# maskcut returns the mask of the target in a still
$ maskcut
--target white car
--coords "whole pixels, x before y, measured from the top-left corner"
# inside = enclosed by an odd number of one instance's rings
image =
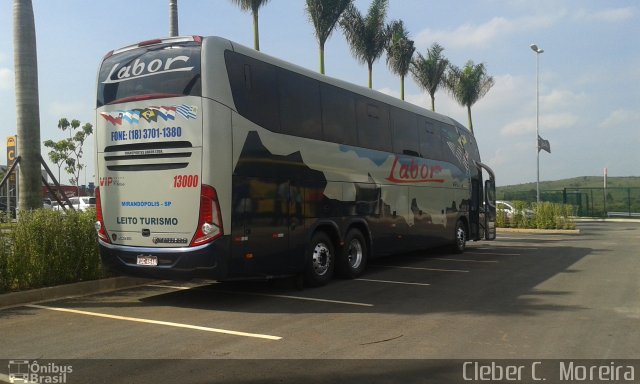
[[[505,212],[506,214],[507,220],[513,219],[517,211],[513,203],[508,201],[502,201],[498,200],[496,203],[496,208],[498,212]],[[534,213],[531,209],[526,208],[521,212],[528,218],[532,218]]]
[[[95,197],[85,196],[81,197],[73,197],[69,198],[70,203],[76,210],[83,211],[87,210],[89,208],[95,208]],[[62,209],[58,204],[52,207],[55,210],[60,210]],[[67,206],[66,202],[62,199],[63,205]]]

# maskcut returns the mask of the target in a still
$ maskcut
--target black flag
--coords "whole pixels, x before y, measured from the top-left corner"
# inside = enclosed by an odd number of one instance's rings
[[[548,151],[546,152],[551,153],[550,146],[550,144],[548,140],[542,139],[539,135],[538,138],[538,151],[543,150]]]

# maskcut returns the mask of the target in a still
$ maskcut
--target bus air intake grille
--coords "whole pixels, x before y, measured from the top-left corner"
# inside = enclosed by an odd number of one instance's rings
[[[172,142],[162,142],[140,143],[106,146],[104,153],[104,159],[106,163],[106,168],[111,171],[124,171],[124,172],[169,170],[185,168],[189,165],[189,161],[192,156],[193,145],[187,141],[174,141]]]

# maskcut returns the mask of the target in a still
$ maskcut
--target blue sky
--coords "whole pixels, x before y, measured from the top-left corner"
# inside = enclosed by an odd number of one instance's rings
[[[445,47],[444,54],[455,64],[462,67],[467,60],[485,63],[496,84],[472,109],[474,125],[483,160],[497,171],[498,186],[536,181],[535,121],[536,115],[536,57],[529,45],[536,42],[545,52],[540,57],[540,135],[551,142],[552,154],[542,152],[540,162],[541,181],[588,175],[602,175],[603,167],[608,167],[610,176],[639,176],[640,158],[640,5],[637,1],[545,0],[479,0],[473,1],[389,0],[388,20],[402,19],[421,54],[435,41]],[[56,124],[60,117],[74,118],[94,124],[95,86],[98,65],[106,52],[135,42],[168,35],[168,0],[112,0],[102,1],[70,0],[33,0],[37,36],[42,140],[63,138]],[[318,69],[318,49],[313,29],[304,10],[304,0],[271,0],[260,12],[261,51],[313,70]],[[180,35],[219,35],[248,46],[253,44],[251,15],[240,11],[230,0],[178,0]],[[0,116],[4,117],[0,130],[0,150],[4,159],[6,136],[15,134],[15,111],[12,33],[12,0],[0,0]],[[353,59],[341,30],[336,29],[325,46],[327,75],[362,85],[367,83],[366,67]],[[388,71],[384,55],[374,66],[373,85],[377,91],[399,96],[399,78]],[[436,110],[467,125],[466,109],[460,106],[443,90],[436,93]],[[406,81],[406,100],[427,107],[430,99],[409,76]],[[93,179],[93,145],[91,141],[86,148],[87,178]],[[356,6],[364,13],[370,0],[356,0]]]

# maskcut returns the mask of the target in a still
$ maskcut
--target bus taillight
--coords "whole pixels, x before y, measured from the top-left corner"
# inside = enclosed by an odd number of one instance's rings
[[[95,189],[95,197],[96,205],[95,203],[96,213],[96,219],[95,228],[100,239],[105,242],[110,243],[110,242],[104,223],[101,206],[100,192],[99,187]]]
[[[190,246],[195,246],[210,242],[221,236],[223,232],[221,213],[216,190],[211,186],[203,184],[201,190],[199,219],[197,229]]]

